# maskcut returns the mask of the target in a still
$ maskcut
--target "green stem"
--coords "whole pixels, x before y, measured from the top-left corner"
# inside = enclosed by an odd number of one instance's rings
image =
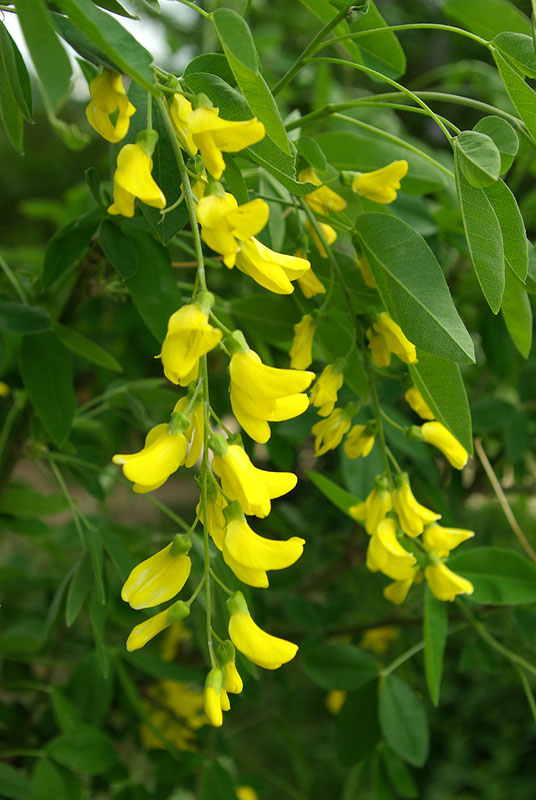
[[[248,16],[251,8],[252,0],[246,0],[242,14],[243,18],[247,19]]]
[[[24,404],[23,394],[18,392],[13,394],[13,403],[6,417],[0,433],[0,459],[1,459],[15,421],[18,414]]]
[[[201,8],[194,3],[189,0],[177,0],[187,6],[198,12],[202,16],[206,19],[211,19],[211,15]]]
[[[232,333],[232,331],[228,327],[223,324],[213,312],[212,309],[209,313],[209,315],[213,322],[227,335],[233,334]]]
[[[385,108],[402,111],[408,111],[419,115],[428,116],[428,114],[426,110],[420,107],[414,107],[406,104],[374,101],[369,102],[366,97],[361,100],[353,102],[353,107],[363,107],[370,106],[376,108]],[[455,124],[445,117],[437,115],[439,119],[441,119],[445,125],[451,128],[457,136],[461,131]]]
[[[78,509],[68,490],[68,489],[61,473],[56,463],[52,460],[47,459],[47,462],[51,468],[70,509],[76,529],[80,539],[83,550],[87,549],[86,548],[85,536],[80,523],[84,522],[89,529],[91,527],[88,522]]]
[[[0,254],[0,266],[4,272],[17,293],[23,304],[28,304],[29,301],[23,288],[16,276],[2,256]]]
[[[406,426],[402,426],[397,423],[382,409],[381,413],[384,419],[393,427],[406,435],[410,427]]]
[[[423,640],[413,646],[403,653],[396,659],[384,668],[380,673],[381,677],[384,678],[393,672],[400,666],[419,652],[424,649],[425,643]]]
[[[151,92],[147,91],[147,108],[146,115],[147,125],[147,129],[151,130],[153,129],[152,116],[152,97]]]
[[[187,604],[191,606],[195,600],[202,588],[206,580],[205,575],[203,575],[197,586],[195,590],[187,602]]]
[[[114,396],[133,390],[145,390],[149,391],[165,384],[165,378],[149,378],[130,382],[114,388],[94,397],[78,408],[78,416],[84,413],[92,407]]]
[[[228,595],[233,595],[234,593],[216,574],[212,568],[211,569],[210,567],[209,572],[211,576],[221,587]]]
[[[212,638],[211,607],[210,555],[208,520],[208,485],[209,455],[208,441],[210,428],[210,407],[207,362],[207,358],[205,354],[201,360],[201,371],[204,393],[203,401],[204,419],[204,430],[203,453],[201,467],[201,499],[203,518],[204,575],[206,591],[206,628],[207,642],[210,660],[212,667],[216,664],[213,647]]]
[[[214,411],[211,406],[210,411],[210,413],[213,418],[216,422],[225,432],[228,437],[232,435],[232,433],[229,428],[225,425],[221,419]]]
[[[321,42],[316,48],[314,53],[325,47],[347,40],[353,40],[365,36],[388,31],[398,31],[423,29],[444,30],[464,36],[471,39],[488,48],[490,43],[484,39],[463,29],[444,24],[426,23],[408,23],[359,31],[343,35]]]
[[[363,349],[365,363],[373,404],[374,412],[378,429],[378,439],[386,474],[391,490],[393,489],[393,482],[389,459],[388,450],[386,442],[382,419],[382,411],[376,385],[374,372],[368,347],[365,345]]]
[[[190,530],[190,526],[179,516],[171,509],[165,504],[155,497],[154,497],[149,494],[145,494],[146,498],[155,506],[165,514],[177,524],[186,532]],[[129,486],[131,485],[127,480]]]
[[[394,466],[397,473],[401,474],[403,470],[401,468],[391,450],[388,446],[387,449],[387,454]]]
[[[184,194],[181,192],[177,200],[171,205],[160,211],[161,216],[163,217],[172,211],[176,208],[183,202],[184,198]]]
[[[527,700],[528,704],[532,714],[534,722],[536,723],[536,701],[531,687],[527,677],[525,673],[521,668],[517,667],[517,669]]]

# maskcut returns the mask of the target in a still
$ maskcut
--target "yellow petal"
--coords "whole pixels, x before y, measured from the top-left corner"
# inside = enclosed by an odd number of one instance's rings
[[[396,190],[400,189],[400,180],[407,174],[408,168],[408,162],[403,160],[393,162],[385,167],[371,172],[363,173],[355,177],[352,183],[352,188],[359,194],[375,202],[385,204],[393,202],[396,198],[397,194]]]
[[[224,683],[226,691],[230,693],[237,694],[241,693],[243,689],[243,682],[237,669],[234,661],[230,661],[225,664],[223,668],[224,678]]]
[[[114,463],[122,465],[125,477],[135,483],[147,486],[164,482],[184,462],[188,442],[183,434],[168,435],[168,427],[165,423],[155,427],[150,431],[143,449],[137,453],[131,454],[118,454],[113,457]]]
[[[424,441],[438,448],[445,456],[452,466],[460,470],[464,467],[468,459],[468,453],[446,427],[439,422],[434,421],[424,423],[421,427],[421,431],[424,437]]]
[[[425,576],[429,587],[434,596],[440,600],[452,602],[458,594],[473,594],[474,588],[471,582],[450,570],[445,564],[442,563],[434,566],[427,566],[425,569]]]
[[[293,659],[298,650],[298,646],[286,640],[270,635],[257,626],[249,614],[238,613],[231,615],[229,623],[229,635],[235,647],[254,663],[266,669],[276,669]]]
[[[236,519],[229,523],[227,527],[224,542],[224,554],[227,550],[231,557],[244,566],[260,570],[275,570],[287,568],[298,560],[302,554],[305,541],[297,536],[284,541],[271,540],[258,535],[250,527],[245,520]]]
[[[136,566],[130,573],[122,589],[121,596],[124,601],[129,603],[132,608],[137,609],[153,607],[169,600],[181,591],[189,576],[191,568],[191,561],[188,555],[176,556],[171,555],[171,544]]]
[[[215,727],[220,727],[223,723],[222,707],[221,705],[220,694],[211,686],[205,687],[204,696],[204,710],[210,724]]]
[[[129,636],[126,643],[126,647],[129,652],[139,649],[159,633],[166,628],[168,624],[167,619],[168,610],[166,609],[134,627]]]

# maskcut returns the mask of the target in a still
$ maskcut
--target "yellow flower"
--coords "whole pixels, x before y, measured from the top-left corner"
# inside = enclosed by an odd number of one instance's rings
[[[174,661],[177,657],[181,648],[182,643],[190,641],[192,637],[192,632],[184,625],[181,620],[169,626],[161,643],[159,652],[163,661],[167,662]]]
[[[277,669],[294,658],[298,650],[298,646],[292,642],[270,635],[257,626],[251,617],[246,603],[241,592],[237,592],[226,602],[230,613],[229,628],[229,636],[235,647],[253,663],[266,669]]]
[[[300,182],[310,182],[320,187],[304,197],[305,202],[314,212],[326,215],[331,211],[343,211],[347,206],[347,202],[338,194],[322,183],[313,168],[309,167],[300,171],[299,176]]]
[[[187,123],[189,117],[193,111],[191,104],[182,94],[174,94],[171,101],[167,100],[171,120],[181,146],[193,155],[197,153],[198,149]]]
[[[399,580],[395,581],[383,589],[383,594],[386,599],[392,603],[398,605],[402,604],[405,600],[413,583],[413,578],[405,580]]]
[[[217,658],[218,662],[221,666],[223,675],[223,687],[227,693],[240,694],[243,689],[243,683],[235,664],[235,647],[229,639],[220,643],[217,652]]]
[[[279,421],[291,419],[301,414],[307,409],[309,402],[307,395],[303,393],[309,386],[315,376],[313,372],[299,370],[274,368],[263,364],[257,353],[249,349],[245,352],[236,352],[232,355],[230,363],[230,400],[234,415],[241,426],[251,438],[262,444],[269,440],[271,433],[268,421]]]
[[[378,655],[382,655],[387,652],[390,643],[396,641],[399,635],[395,627],[387,626],[380,626],[382,627],[371,628],[366,631],[361,638],[360,645],[361,649],[367,649]]]
[[[312,405],[319,408],[318,414],[321,416],[328,416],[333,411],[337,398],[338,392],[343,383],[343,375],[344,363],[340,360],[333,364],[325,367],[312,388],[310,401]]]
[[[315,327],[313,323],[311,315],[305,314],[301,319],[294,327],[294,336],[292,346],[290,351],[291,367],[295,369],[307,369],[312,362],[312,347],[315,331]]]
[[[10,392],[10,387],[5,382],[1,381],[0,382],[0,397],[5,397],[9,396]]]
[[[396,476],[396,487],[392,494],[393,506],[398,516],[401,527],[408,536],[415,537],[422,533],[425,524],[430,524],[440,519],[441,515],[435,513],[418,503],[413,494],[410,486],[408,477],[406,473],[402,473]]]
[[[192,542],[185,542],[180,538],[137,565],[130,573],[122,589],[121,598],[133,608],[137,609],[153,607],[169,600],[181,591],[189,576],[191,568],[191,558],[186,554],[190,548]]]
[[[196,210],[197,219],[201,227],[201,235],[205,243],[213,250],[221,254],[227,267],[231,268],[235,265],[236,255],[240,247],[240,240],[247,240],[259,233],[265,227],[269,217],[269,206],[263,199],[258,198],[239,206],[233,194],[221,192],[222,194],[207,194],[197,203]]]
[[[436,553],[439,558],[443,558],[448,556],[451,550],[455,549],[458,545],[474,536],[474,532],[470,530],[444,527],[434,523],[425,527],[423,535],[423,545],[427,551]]]
[[[361,456],[365,457],[369,455],[374,445],[375,437],[374,433],[370,434],[370,428],[366,425],[354,425],[345,439],[344,450],[347,456],[352,459],[357,458]]]
[[[113,463],[122,465],[125,477],[134,483],[133,491],[137,493],[145,493],[157,489],[184,463],[188,444],[187,440],[183,433],[169,434],[167,424],[163,423],[152,428],[147,435],[144,446],[141,451],[131,454],[117,454],[113,456]]]
[[[264,245],[253,236],[249,239],[241,242],[241,246],[236,256],[236,265],[238,269],[252,278],[261,286],[277,294],[290,294],[295,290],[291,282],[303,276],[310,268],[309,260],[275,252]]]
[[[212,327],[208,321],[208,313],[200,308],[197,303],[184,305],[169,318],[167,331],[160,354],[164,371],[166,378],[176,385],[186,386],[198,376],[199,359],[217,345],[222,337],[221,331]]]
[[[187,439],[189,443],[188,453],[184,463],[187,468],[194,466],[198,461],[202,451],[204,438],[204,412],[201,397],[190,414],[190,425],[185,433]],[[188,405],[189,399],[187,396],[180,399],[174,407],[174,412],[184,413]]]
[[[305,272],[304,275],[298,278],[298,283],[304,296],[309,299],[318,294],[326,294],[326,288],[318,278],[311,267],[310,269]],[[303,257],[302,250],[297,250],[295,254],[298,257]]]
[[[407,174],[408,168],[408,163],[404,160],[399,160],[377,170],[356,175],[352,181],[352,189],[360,195],[378,203],[387,204],[393,202],[396,198],[397,194],[396,190],[400,189],[400,180]]]
[[[248,786],[241,786],[236,789],[236,796],[237,800],[258,800],[258,795],[252,787]]]
[[[472,583],[466,579],[450,570],[446,565],[438,561],[437,564],[427,566],[424,571],[425,577],[431,592],[434,596],[440,600],[452,602],[458,594],[472,594],[474,590]]]
[[[392,518],[386,518],[378,527],[376,531],[371,537],[367,551],[366,564],[370,571],[380,571],[384,574],[396,580],[408,580],[414,578],[416,558],[402,547],[396,536],[396,523]]]
[[[391,352],[388,347],[384,338],[379,334],[374,334],[369,328],[366,333],[367,337],[369,340],[369,347],[371,351],[372,360],[375,366],[380,368],[389,366],[391,361]]]
[[[203,693],[181,682],[172,680],[163,680],[146,689],[150,700],[143,703],[151,723],[162,735],[166,739],[174,744],[178,749],[186,751],[196,751],[195,731],[207,723],[203,708]],[[143,746],[149,749],[165,749],[165,744],[148,725],[142,724],[140,728],[140,736]]]
[[[331,690],[326,697],[325,704],[327,709],[333,716],[337,715],[344,704],[346,700],[347,696],[347,692],[342,690]]]
[[[210,724],[216,727],[220,727],[223,723],[221,696],[222,688],[222,674],[221,670],[217,668],[213,668],[208,674],[206,679],[204,691],[204,710]]]
[[[343,437],[347,432],[351,425],[351,415],[346,414],[346,410],[339,408],[335,408],[328,418],[318,421],[312,428],[312,432],[315,437],[315,456],[319,456],[331,449],[335,449],[341,442]]]
[[[297,478],[293,473],[264,471],[257,468],[253,465],[243,448],[238,445],[229,445],[222,449],[222,455],[215,454],[213,461],[214,472],[221,478],[223,491],[228,498],[238,500],[245,514],[265,517],[271,512],[271,499],[279,497],[289,492],[296,486]],[[214,441],[217,437],[211,437],[211,446]]]
[[[427,404],[418,388],[412,387],[406,391],[405,396],[406,401],[411,408],[422,418],[428,420],[434,420],[434,414]]]
[[[120,74],[104,69],[104,71],[93,79],[89,85],[91,101],[86,108],[86,115],[89,123],[103,138],[112,143],[116,143],[123,139],[129,129],[130,117],[135,113],[136,109],[129,101],[124,88]],[[117,110],[117,117],[115,123],[111,123],[110,116]]]
[[[365,501],[357,504],[349,508],[348,512],[353,519],[361,522],[365,522],[365,529],[369,535],[374,534],[381,522],[385,519],[387,514],[393,508],[391,493],[389,492],[387,483],[385,479],[381,478],[376,480],[376,485]]]
[[[189,605],[181,601],[177,601],[167,609],[147,619],[134,627],[129,636],[126,643],[126,647],[129,652],[139,649],[171,624],[180,620],[189,615]]]
[[[421,432],[425,442],[431,444],[437,448],[442,452],[453,467],[460,470],[464,467],[468,459],[468,453],[446,427],[439,422],[434,421],[424,423],[421,427]]]
[[[114,189],[114,203],[108,207],[108,213],[112,215],[120,214],[129,217],[134,217],[135,197],[148,205],[160,209],[166,208],[166,198],[152,177],[153,162],[151,157],[139,143],[124,145],[119,153],[113,181]]]
[[[378,287],[376,283],[366,256],[362,253],[359,257],[356,253],[356,262],[359,268],[364,281],[366,285],[370,288],[376,289]]]
[[[222,551],[225,533],[226,521],[222,510],[228,505],[219,487],[215,481],[209,484],[209,488],[207,502],[207,524],[208,530],[217,548]],[[203,522],[203,513],[202,502],[200,501],[196,509],[200,516],[201,522]]]
[[[333,227],[326,223],[317,221],[317,225],[327,245],[329,246],[334,243],[337,238],[337,233]],[[306,226],[321,257],[326,259],[328,255],[321,239],[317,232],[308,219],[306,222]]]
[[[400,327],[386,312],[382,312],[378,321],[373,323],[373,329],[384,339],[387,349],[407,364],[412,364],[417,363],[416,351],[415,347],[407,338]]]

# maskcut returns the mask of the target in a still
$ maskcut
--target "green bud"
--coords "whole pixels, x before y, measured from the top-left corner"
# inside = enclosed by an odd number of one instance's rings
[[[349,24],[356,22],[359,18],[367,13],[369,9],[369,0],[363,0],[365,1],[353,5],[349,8],[346,14],[346,22]]]
[[[361,174],[360,172],[346,170],[342,170],[339,174],[341,184],[345,186],[351,186],[353,181],[355,177]]]
[[[246,341],[243,333],[239,330],[235,330],[229,335],[224,338],[222,343],[231,354],[240,353],[246,353],[249,351],[249,347]]]
[[[224,457],[227,452],[228,446],[227,442],[225,438],[222,434],[217,434],[210,437],[208,442],[209,448],[213,451],[216,456]]]
[[[221,666],[225,666],[228,663],[233,663],[235,660],[235,650],[234,646],[230,640],[226,640],[219,645],[216,653],[218,662]]]
[[[395,475],[395,486],[396,488],[400,488],[405,485],[409,483],[409,477],[406,471]]]
[[[249,610],[246,601],[241,591],[236,591],[226,602],[228,610],[231,615],[236,614],[249,614]]]
[[[180,88],[181,88],[179,79],[175,75],[169,74],[166,79],[164,85],[169,88],[179,92]]]
[[[143,149],[147,155],[152,156],[159,137],[157,132],[152,129],[145,129],[138,134],[136,142]]]
[[[358,412],[360,407],[360,403],[350,402],[345,407],[342,414],[342,418],[347,420],[353,418]]]
[[[191,421],[189,417],[182,412],[173,412],[171,416],[170,422],[168,424],[168,435],[174,435],[183,433],[191,426]]]
[[[192,107],[194,110],[200,107],[211,109],[215,106],[207,95],[203,93],[199,93],[193,97],[192,102]]]
[[[228,437],[227,441],[228,445],[237,445],[241,447],[243,447],[243,441],[240,433],[235,433]]]
[[[332,369],[335,374],[339,374],[343,373],[347,366],[347,359],[344,357],[339,357],[333,362]]]
[[[225,198],[225,190],[222,184],[218,181],[210,181],[205,187],[205,196],[209,195],[213,195],[217,196],[221,198]]]
[[[178,557],[186,554],[190,551],[192,544],[191,538],[189,533],[183,534],[177,533],[174,538],[171,547],[170,554],[174,557]]]
[[[223,509],[223,513],[227,524],[235,520],[241,520],[245,519],[241,504],[237,500],[233,501]]]
[[[409,439],[414,440],[420,441],[424,441],[424,436],[423,436],[421,427],[419,426],[411,425],[407,431],[407,435]]]
[[[180,621],[190,615],[190,608],[189,604],[183,601],[176,601],[168,610],[166,620],[170,623],[176,622]]]
[[[194,301],[195,305],[204,313],[208,314],[214,304],[215,300],[215,296],[211,292],[207,291],[202,291],[197,294]]]
[[[429,564],[433,566],[438,566],[442,563],[440,558],[439,558],[435,552],[431,552],[427,553],[427,559]]]
[[[215,690],[218,695],[220,694],[222,687],[223,678],[222,674],[221,669],[214,667],[208,672],[205,683],[205,688],[211,687]]]
[[[388,491],[390,487],[389,486],[389,482],[386,476],[382,475],[376,477],[375,482],[375,487],[377,491]]]
[[[193,163],[193,172],[199,177],[203,176],[205,169],[205,165],[202,156],[197,155],[191,160]]]

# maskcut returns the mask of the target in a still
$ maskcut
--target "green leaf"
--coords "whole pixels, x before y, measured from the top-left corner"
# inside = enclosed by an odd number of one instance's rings
[[[32,775],[31,786],[35,796],[41,800],[71,800],[68,788],[59,769],[47,758],[42,758],[37,761],[35,769]]]
[[[461,0],[447,0],[443,7],[444,11],[459,22],[470,31],[484,38],[489,39],[506,30],[530,34],[531,30],[529,21],[526,16],[507,0]]]
[[[500,152],[501,162],[500,173],[504,174],[511,166],[519,148],[519,139],[517,133],[506,119],[492,115],[481,118],[474,127],[474,130],[487,135],[492,139]]]
[[[486,188],[485,193],[492,206],[500,225],[503,241],[504,253],[506,264],[523,283],[526,279],[528,268],[528,247],[524,222],[515,197],[504,181],[500,180],[492,186]]]
[[[328,167],[328,163],[325,155],[322,149],[316,140],[308,136],[302,136],[296,143],[298,152],[307,162],[310,166],[318,172],[323,173],[327,171]]]
[[[5,330],[11,333],[24,334],[40,333],[50,329],[51,325],[51,319],[46,311],[8,299],[0,298],[0,329]]]
[[[30,798],[34,797],[31,787],[23,776],[17,771],[8,765],[0,762],[0,793],[3,797],[11,799],[26,798]]]
[[[6,43],[10,53],[12,53],[10,42],[1,37],[0,40],[0,117],[10,142],[14,148],[19,154],[23,154],[23,115],[13,91],[10,80],[10,65],[6,63],[5,52]]]
[[[419,797],[419,791],[412,774],[404,762],[398,758],[398,756],[388,748],[384,747],[381,752],[382,757],[389,779],[395,791],[402,797],[412,800]]]
[[[103,539],[102,532],[98,529],[93,529],[88,531],[87,536],[87,540],[93,574],[95,594],[96,600],[101,604],[106,604],[106,595],[104,586],[103,573],[104,566],[103,559]]]
[[[99,232],[99,242],[106,258],[115,270],[125,279],[131,278],[137,271],[139,267],[137,248],[134,240],[130,235],[134,230],[131,226],[123,222],[121,227],[110,219],[104,219]]]
[[[526,360],[529,356],[532,344],[533,316],[530,300],[526,290],[517,276],[507,267],[506,274],[506,282],[501,311],[508,331],[517,349]]]
[[[11,90],[20,110],[25,118],[29,123],[33,122],[33,109],[32,94],[30,80],[26,66],[22,57],[16,45],[4,24],[0,22],[0,51],[6,74],[10,84]]]
[[[471,414],[463,381],[458,365],[443,359],[439,359],[424,352],[419,349],[417,353],[418,363],[409,367],[412,380],[434,413],[436,419],[444,425],[465,448],[468,452],[472,454],[472,437]]]
[[[72,47],[87,61],[97,66],[107,68],[115,71],[117,69],[115,63],[98,47],[75,25],[66,17],[56,12],[51,12],[51,19],[56,30],[65,41]]]
[[[18,484],[9,484],[0,496],[0,513],[11,515],[18,518],[31,518],[58,514],[68,508],[68,503],[62,495],[56,494],[47,494]]]
[[[307,475],[318,490],[334,504],[338,508],[347,515],[350,507],[360,502],[358,498],[340,487],[329,478],[313,470],[308,470]]]
[[[82,32],[110,58],[119,70],[127,74],[135,81],[157,97],[160,93],[155,84],[155,78],[151,68],[152,56],[131,34],[126,31],[116,19],[98,8],[89,0],[56,0],[56,4]]]
[[[42,88],[44,101],[48,111],[53,112],[57,109],[65,98],[69,90],[72,69],[67,54],[60,43],[52,26],[45,4],[42,0],[16,0],[15,5],[19,22]]]
[[[335,743],[340,760],[345,767],[363,761],[371,756],[381,738],[377,714],[377,681],[372,681],[349,694],[337,717],[335,725]]]
[[[107,714],[112,699],[114,686],[111,678],[105,679],[102,675],[98,654],[93,652],[81,660],[77,662],[66,689],[69,698],[78,712],[81,718],[91,725],[98,726]]]
[[[117,372],[122,372],[122,368],[113,355],[97,344],[73,329],[54,322],[53,325],[53,330],[55,334],[62,343],[73,352],[79,355],[92,363],[107,369]]]
[[[470,597],[471,602],[482,604],[512,605],[536,603],[536,564],[525,557],[511,550],[497,547],[473,548],[448,559],[448,567],[473,582],[474,592]]]
[[[225,54],[239,86],[253,113],[265,126],[267,135],[285,154],[292,155],[292,150],[278,107],[260,71],[258,55],[250,29],[243,17],[231,9],[219,8],[212,13],[212,19]]]
[[[42,277],[43,287],[47,288],[68,269],[80,260],[97,228],[101,219],[101,212],[97,210],[92,210],[69,223],[54,235],[48,243],[45,253]]]
[[[493,313],[498,313],[502,301],[505,279],[504,275],[505,269],[503,241],[500,224],[493,207],[484,190],[474,187],[469,184],[459,166],[457,157],[455,155],[455,164],[458,194],[465,233],[470,254],[482,291]]]
[[[235,800],[237,796],[233,780],[228,771],[217,763],[215,763],[204,768],[201,775],[201,783],[200,800]]]
[[[428,721],[424,707],[414,691],[408,684],[391,674],[386,677],[380,688],[378,714],[380,725],[384,740],[393,751],[405,761],[415,766],[422,766],[426,760],[429,748],[429,736]]]
[[[116,754],[114,745],[111,739],[99,730],[88,725],[81,725],[68,733],[60,735],[48,743],[46,750],[50,757],[67,768],[90,775],[100,775],[105,773],[116,763]]]
[[[343,644],[327,644],[305,652],[301,655],[301,663],[309,678],[315,683],[327,690],[353,690],[365,685],[378,677],[378,667],[375,660],[368,653],[355,646]]]
[[[100,593],[96,585],[94,585],[90,595],[89,607],[90,617],[100,670],[104,679],[108,679],[110,674],[110,659],[105,640],[106,615],[107,611],[106,604],[101,602],[102,598]],[[94,557],[91,558],[94,577],[96,577],[96,566]]]
[[[536,53],[532,36],[530,35],[508,31],[504,31],[495,37],[494,43],[501,52],[522,75],[534,78],[536,75]]]
[[[81,723],[79,711],[73,702],[67,697],[62,688],[55,686],[50,693],[50,699],[54,717],[58,726],[62,732],[68,732]]]
[[[501,158],[499,150],[492,139],[485,134],[477,131],[462,131],[452,142],[457,151],[459,164],[468,182],[473,186],[479,188],[492,185],[499,177],[501,166]]]
[[[67,594],[65,616],[67,628],[72,626],[83,606],[90,589],[92,581],[92,571],[90,558],[88,553],[85,553],[79,561],[76,571],[71,580]]]
[[[233,194],[239,205],[247,203],[250,199],[247,186],[241,171],[238,167],[233,157],[229,154],[225,154],[224,159],[226,163],[225,176],[226,183],[231,194]],[[268,220],[270,224],[271,216]]]
[[[30,335],[23,338],[20,354],[20,373],[32,404],[46,431],[56,444],[61,446],[68,436],[76,409],[76,402],[73,385],[71,358],[64,346],[52,332]]]
[[[413,343],[432,355],[463,363],[474,362],[474,348],[470,337],[455,307],[442,271],[434,255],[422,236],[400,219],[380,213],[367,213],[358,217],[355,230],[369,262],[381,296],[390,314]]]
[[[509,64],[498,51],[493,50],[493,56],[507,92],[522,121],[524,122],[529,134],[533,141],[536,141],[536,94],[533,90],[524,80]]]
[[[236,81],[232,70],[226,57],[221,53],[205,53],[192,59],[184,70],[183,75],[185,79],[196,73],[206,73],[213,74],[218,76],[231,86],[236,86]]]
[[[245,328],[247,333],[262,337],[265,341],[275,344],[288,344],[292,336],[292,328],[300,319],[300,311],[284,297],[266,293],[264,294],[254,294],[232,300],[229,304],[230,313],[237,322],[239,326]]]
[[[199,669],[189,666],[185,666],[176,662],[166,662],[152,653],[140,650],[130,653],[124,655],[125,660],[144,673],[159,680],[164,679],[199,682],[200,676]]]
[[[427,685],[434,706],[438,705],[443,666],[443,660],[448,628],[448,617],[445,603],[435,598],[427,587],[425,591],[423,636],[425,644],[424,660]]]

